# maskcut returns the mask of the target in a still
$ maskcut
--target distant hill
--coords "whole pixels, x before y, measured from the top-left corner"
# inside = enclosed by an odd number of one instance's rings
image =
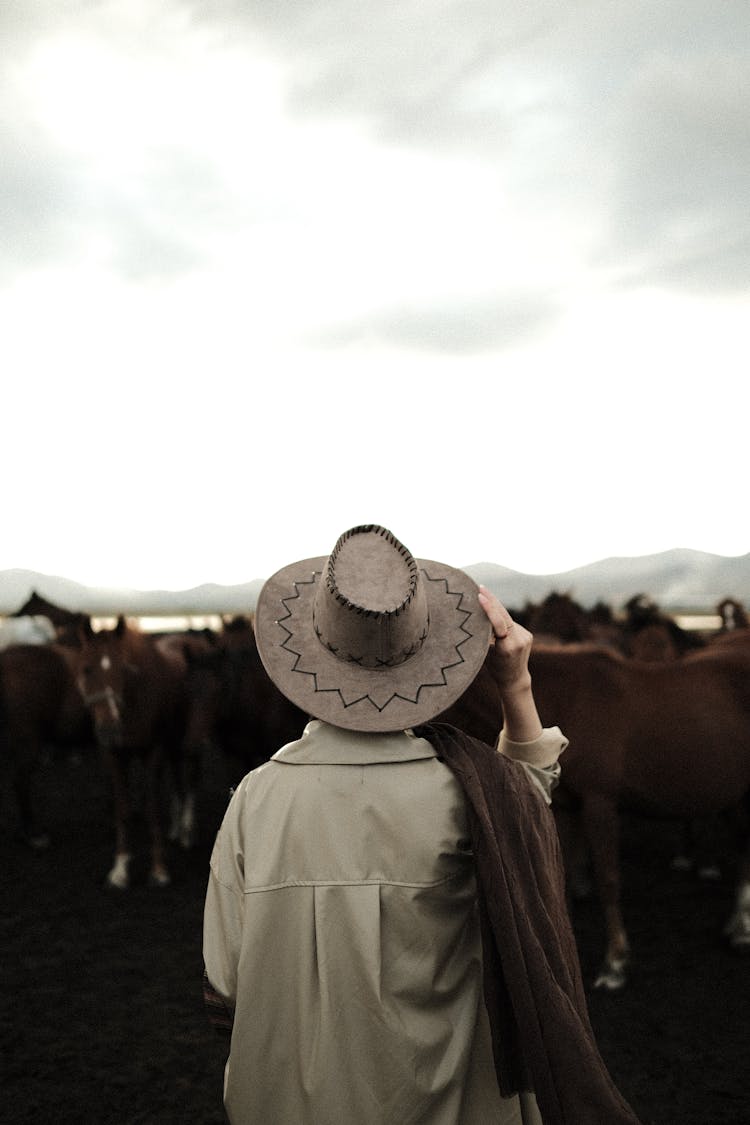
[[[672,612],[712,612],[722,599],[731,596],[750,608],[750,554],[737,557],[727,557],[686,549],[673,549],[659,554],[636,557],[613,557],[554,575],[524,575],[488,562],[465,567],[475,580],[487,586],[510,607],[521,607],[527,602],[538,602],[551,592],[567,593],[586,608],[600,601],[618,610],[632,596],[643,592],[663,608]]]
[[[470,564],[463,569],[494,592],[511,608],[521,608],[528,602],[538,602],[552,591],[568,593],[587,608],[601,600],[618,610],[634,594],[644,593],[670,612],[712,612],[721,599],[732,596],[750,609],[750,555],[727,557],[686,549],[675,549],[650,556],[610,558],[558,574],[528,575],[491,563]],[[164,616],[245,613],[253,611],[264,578],[232,586],[206,584],[184,591],[146,591],[87,587],[69,579],[26,570],[14,569],[0,572],[0,614],[12,614],[25,603],[34,591],[63,608],[94,615]]]
[[[48,575],[28,570],[14,569],[0,572],[0,614],[12,614],[25,603],[34,591],[49,601],[63,608],[92,615],[110,616],[120,613],[135,616],[157,616],[247,613],[253,609],[264,580],[260,579],[232,586],[206,584],[184,591],[143,591],[132,589],[88,587],[66,578]]]

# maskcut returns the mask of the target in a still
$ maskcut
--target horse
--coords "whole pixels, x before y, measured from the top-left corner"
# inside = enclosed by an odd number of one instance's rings
[[[604,916],[607,941],[603,965],[594,986],[614,990],[625,985],[630,946],[620,904],[619,810],[630,810],[662,818],[692,819],[739,808],[750,790],[750,644],[708,646],[670,662],[647,664],[622,657],[609,649],[587,644],[531,648],[530,665],[535,697],[543,724],[560,726],[571,742],[561,759],[561,784],[553,802],[566,851],[566,805],[579,810]],[[502,722],[492,648],[479,675],[462,698],[440,717],[493,744]],[[725,930],[733,949],[750,949],[750,840],[737,854],[738,873],[735,906]]]
[[[547,643],[559,642],[564,644],[583,641],[588,635],[589,626],[586,612],[582,606],[574,600],[570,594],[552,591],[538,604],[527,605],[527,627],[534,635],[538,643],[542,642]]]
[[[728,597],[717,603],[717,613],[721,620],[720,633],[726,633],[748,629],[750,625],[750,620],[743,605],[734,598]]]
[[[252,618],[241,615],[224,620],[222,632],[214,635],[206,651],[188,654],[188,683],[190,704],[185,742],[185,756],[194,778],[199,774],[202,752],[209,746],[216,746],[229,766],[229,784],[236,784],[245,773],[264,763],[285,743],[299,738],[309,717],[282,694],[268,676],[258,654]]]
[[[618,652],[625,653],[625,642],[621,621],[617,619],[610,605],[599,599],[591,609],[586,611],[587,625],[585,640],[595,644],[613,649]]]
[[[566,644],[590,641],[624,651],[624,642],[621,624],[615,619],[611,607],[600,600],[591,609],[587,609],[574,600],[570,594],[553,591],[537,604],[527,604],[524,625],[533,633],[535,644]],[[514,620],[520,620],[516,614],[512,613]]]
[[[41,849],[49,845],[49,835],[38,823],[32,798],[33,774],[46,747],[80,750],[92,743],[92,735],[89,717],[76,689],[72,660],[68,651],[59,645],[22,644],[0,649],[0,729],[4,745],[5,768],[17,798],[21,836],[32,848]]]
[[[669,615],[663,612],[657,604],[644,594],[639,594],[630,598],[624,605],[626,617],[623,627],[626,655],[640,661],[660,661],[676,659],[691,650],[702,647],[705,642],[698,634],[684,629]]]
[[[178,790],[182,781],[181,761],[188,703],[186,685],[187,663],[182,645],[172,637],[155,637],[130,627],[120,615],[114,628],[94,632],[89,621],[79,629],[77,656],[77,682],[81,697],[91,716],[98,745],[110,775],[113,797],[115,840],[114,860],[106,881],[109,886],[124,890],[130,885],[132,853],[132,813],[129,786],[130,764],[136,757],[144,763],[146,817],[150,839],[151,858],[149,880],[151,886],[166,886],[171,880],[166,860],[161,808],[161,783],[165,764],[169,764]]]
[[[10,615],[11,619],[28,618],[32,620],[47,622],[53,634],[49,639],[54,640],[61,644],[76,644],[78,631],[86,623],[87,615],[78,611],[72,611],[48,600],[33,589],[26,602]]]

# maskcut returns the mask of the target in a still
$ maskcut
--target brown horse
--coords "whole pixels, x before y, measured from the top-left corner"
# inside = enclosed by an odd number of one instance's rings
[[[212,745],[219,749],[227,762],[230,784],[236,784],[245,773],[263,763],[286,743],[300,737],[308,718],[302,711],[284,697],[269,678],[260,660],[251,617],[236,617],[225,621],[221,633],[215,635],[209,649],[188,655],[190,708],[185,743],[186,762],[191,763],[194,778],[198,776],[200,759],[205,746]]]
[[[78,667],[78,687],[91,715],[97,740],[110,774],[114,801],[115,857],[106,881],[112,886],[125,889],[129,884],[132,854],[129,767],[134,757],[142,759],[145,769],[145,812],[150,836],[151,852],[150,883],[159,886],[169,883],[161,811],[161,783],[165,762],[171,765],[175,784],[181,784],[181,758],[187,709],[186,676],[187,664],[182,647],[171,638],[157,638],[129,627],[121,616],[114,629],[94,632],[89,623],[79,632]]]
[[[538,643],[543,642],[553,643],[558,642],[567,644],[585,640],[588,635],[589,625],[586,612],[582,606],[574,600],[570,594],[551,591],[540,603],[526,606],[527,626],[534,635]]]
[[[682,628],[673,617],[662,611],[660,607],[645,594],[640,594],[629,599],[625,606],[626,617],[623,627],[625,653],[634,659],[645,661],[660,661],[677,659],[689,651],[702,647],[705,642],[700,635]]]
[[[68,748],[78,750],[91,744],[92,738],[89,717],[76,689],[70,653],[59,645],[11,645],[0,651],[0,733],[3,744],[4,769],[15,791],[19,813],[22,838],[34,848],[43,848],[49,844],[49,836],[37,822],[32,795],[33,776],[43,750],[48,747],[53,749]]]
[[[562,777],[557,807],[570,803],[578,810],[593,861],[594,875],[604,912],[607,941],[604,965],[596,983],[604,988],[619,988],[624,982],[630,948],[621,911],[618,847],[618,812],[620,808],[685,820],[739,807],[750,790],[750,644],[716,644],[685,655],[681,660],[650,665],[624,658],[607,649],[588,645],[536,647],[530,659],[535,695],[544,725],[558,724],[571,741],[561,760]],[[501,720],[491,649],[486,663],[470,690],[442,717],[491,743],[496,738]],[[736,908],[726,928],[731,944],[737,948],[750,948],[750,846],[739,854]]]
[[[726,633],[741,630],[747,630],[750,626],[750,620],[744,607],[740,602],[733,598],[727,596],[717,606],[717,612],[721,619],[721,632]]]
[[[16,617],[31,616],[36,617],[40,616],[46,618],[51,624],[57,633],[77,628],[85,623],[87,615],[83,613],[69,610],[46,599],[34,589],[27,601],[9,616]]]

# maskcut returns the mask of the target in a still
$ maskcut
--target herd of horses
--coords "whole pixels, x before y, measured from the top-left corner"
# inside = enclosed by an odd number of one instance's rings
[[[589,861],[603,911],[606,939],[604,964],[595,984],[613,990],[625,984],[630,949],[620,896],[619,817],[624,810],[701,825],[717,815],[732,817],[735,845],[736,903],[725,933],[734,949],[750,950],[750,838],[747,827],[750,786],[750,623],[742,605],[729,597],[717,607],[721,626],[701,634],[685,631],[646,597],[632,598],[618,617],[602,604],[586,611],[568,595],[552,593],[542,602],[512,612],[534,632],[531,666],[535,694],[544,725],[559,725],[569,739],[554,805],[571,887],[582,859]],[[231,784],[301,733],[307,717],[283,697],[266,675],[258,655],[251,616],[228,618],[220,629],[157,635],[139,631],[120,617],[114,628],[95,631],[88,617],[55,607],[35,596],[18,613],[44,612],[57,632],[54,643],[16,644],[0,650],[0,725],[6,774],[13,778],[22,835],[38,849],[49,842],[33,808],[33,777],[40,758],[47,748],[95,746],[111,780],[115,846],[107,882],[124,890],[132,878],[133,814],[129,768],[136,757],[143,763],[143,810],[150,838],[149,880],[157,886],[169,883],[168,843],[190,847],[196,840],[196,802],[200,800],[202,764],[210,747],[222,752]],[[489,742],[495,742],[502,722],[492,648],[482,670],[466,694],[440,717]],[[164,809],[164,773],[171,778],[169,810]]]
[[[204,755],[213,745],[224,754],[228,786],[265,761],[282,745],[300,736],[307,717],[281,695],[264,671],[257,650],[251,616],[228,619],[219,632],[207,629],[158,635],[137,629],[120,616],[113,628],[95,630],[89,617],[50,606],[48,614],[56,631],[56,641],[49,644],[14,644],[0,650],[0,730],[6,769],[16,794],[22,839],[39,850],[50,843],[44,827],[38,823],[33,796],[34,773],[43,752],[95,747],[110,779],[115,835],[114,859],[106,881],[111,886],[124,889],[130,884],[133,841],[132,767],[137,760],[143,767],[143,812],[150,839],[149,881],[157,887],[168,884],[167,839],[188,848],[195,843],[196,817]],[[35,597],[19,612],[44,609]],[[164,816],[165,777],[169,782],[169,809]]]

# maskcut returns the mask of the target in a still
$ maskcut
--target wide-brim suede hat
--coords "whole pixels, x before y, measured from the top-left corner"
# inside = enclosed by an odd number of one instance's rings
[[[474,680],[486,656],[492,628],[478,601],[478,587],[465,572],[438,562],[416,559],[385,527],[369,524],[352,528],[340,537],[330,555],[300,561],[281,569],[264,584],[256,605],[255,626],[258,651],[269,676],[286,697],[308,714],[345,729],[381,732],[403,730],[428,721],[449,707]]]

